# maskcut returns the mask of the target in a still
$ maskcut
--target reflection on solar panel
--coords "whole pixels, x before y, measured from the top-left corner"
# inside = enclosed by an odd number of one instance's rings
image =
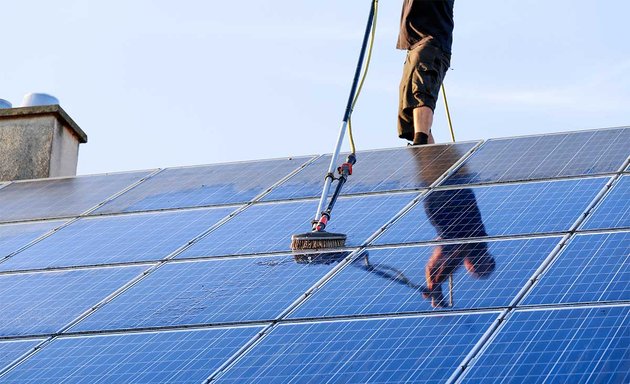
[[[0,262],[5,257],[15,251],[28,244],[32,241],[43,235],[50,230],[64,223],[64,221],[44,221],[42,222],[34,222],[11,224],[0,225]]]
[[[427,241],[434,239],[439,235],[442,239],[457,239],[490,236],[498,236],[567,231],[606,183],[607,178],[584,179],[529,183],[458,189],[434,190],[422,202],[409,212],[380,238],[376,240],[376,244],[388,244]]]
[[[56,179],[46,179],[33,181],[15,182],[5,187],[0,190],[0,222],[15,221],[32,219],[76,216],[100,203],[112,195],[121,191],[150,173],[148,172],[131,172],[127,173]]]
[[[587,235],[576,236],[538,283],[525,302],[525,304],[544,304],[594,302],[617,300],[630,300],[630,232]]]
[[[399,313],[432,310],[431,301],[423,299],[422,290],[429,284],[425,280],[425,269],[437,264],[450,262],[460,268],[455,272],[453,290],[454,296],[452,309],[460,310],[465,308],[506,307],[512,302],[520,290],[559,241],[557,237],[523,240],[495,241],[486,243],[450,244],[431,246],[369,250],[334,277],[290,317],[317,317],[347,315]],[[470,250],[477,251],[486,250],[496,262],[496,269],[488,276],[481,278],[473,273],[466,273],[464,262],[476,256],[466,253]],[[448,285],[444,282],[443,295],[448,296]]]
[[[84,218],[64,228],[54,235],[28,248],[12,257],[0,265],[0,271],[33,269],[82,265],[93,265],[111,263],[148,261],[162,259],[207,229],[234,210],[234,208],[221,208],[199,210],[125,215],[106,217],[94,217]]]
[[[600,205],[584,225],[584,229],[619,228],[630,228],[630,176],[622,176],[618,184],[614,186],[608,195],[604,199]]]
[[[467,152],[477,143],[461,143],[453,145],[436,145],[423,148],[413,147],[371,151],[361,151],[357,153],[356,171],[350,178],[351,182],[344,186],[343,194],[354,194],[372,192],[418,189],[427,187],[458,161]],[[323,178],[327,171],[330,161],[330,155],[319,158],[294,176],[273,190],[269,195],[265,196],[263,200],[279,200],[320,196]],[[339,164],[344,163],[347,153],[339,156]]]
[[[628,354],[630,339],[628,324],[629,306],[592,308],[539,310],[533,311],[517,311],[499,332],[497,337],[470,370],[464,382],[520,383],[527,382],[600,383],[628,383],[630,379],[630,362]]]
[[[181,254],[180,257],[191,257],[254,253],[264,253],[278,251],[288,251],[292,234],[310,231],[310,220],[317,207],[317,200],[292,202],[261,204],[252,206]],[[416,193],[373,195],[371,196],[340,198],[336,206],[328,231],[346,233],[348,237],[346,244],[350,246],[358,246],[391,218],[417,195]]]
[[[371,383],[415,383],[444,382],[451,374],[496,317],[496,313],[450,316],[402,318],[281,325],[275,329],[218,381],[229,383],[257,382],[262,383],[285,383],[296,377],[305,383],[340,382]]]
[[[234,259],[223,259],[169,264],[161,268],[89,318],[79,324],[72,331],[126,328],[159,327],[173,325],[186,325],[275,319],[279,314],[320,278],[332,269],[332,265],[324,264],[307,264],[297,263],[292,256],[276,256]]]
[[[630,285],[629,175],[619,171],[629,156],[630,127],[544,136],[360,152],[359,161],[335,209],[328,230],[348,234],[347,248],[334,253],[301,255],[288,253],[291,234],[309,231],[328,160],[327,156],[167,169],[158,171],[10,183],[0,189],[0,221],[16,221],[0,224],[0,383],[80,382],[389,382],[630,382],[628,315]]]
[[[247,202],[308,161],[309,157],[299,157],[287,159],[212,165],[199,167],[191,167],[167,169],[152,177],[136,187],[97,210],[96,213],[125,212],[187,207],[206,206],[220,204],[230,204]]]
[[[56,272],[45,272],[18,274],[0,275],[0,336],[15,336],[54,333],[72,320],[142,272],[147,267],[119,267],[113,268]]]
[[[444,185],[456,185],[474,183],[498,182],[598,174],[617,171],[629,155],[630,129],[626,128],[595,130],[570,133],[491,140],[487,142],[452,176],[446,181]]]
[[[62,382],[117,383],[133,382],[138,383],[180,383],[201,382],[226,359],[261,329],[257,327],[246,327],[226,329],[163,332],[81,337],[60,337],[1,379],[3,383],[57,383]]]

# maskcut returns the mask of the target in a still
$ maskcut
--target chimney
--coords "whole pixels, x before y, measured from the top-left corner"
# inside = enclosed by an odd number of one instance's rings
[[[44,178],[76,175],[78,157],[79,143],[87,143],[87,135],[58,104],[53,105],[39,105],[16,108],[0,108],[0,181]]]

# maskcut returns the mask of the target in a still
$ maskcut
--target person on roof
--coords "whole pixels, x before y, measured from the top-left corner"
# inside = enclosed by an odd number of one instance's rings
[[[407,50],[407,54],[400,85],[398,117],[398,134],[400,138],[412,141],[414,145],[431,144],[435,142],[431,132],[434,111],[440,88],[446,72],[450,65],[452,36],[454,26],[453,15],[454,0],[403,0],[400,30],[396,49]]]

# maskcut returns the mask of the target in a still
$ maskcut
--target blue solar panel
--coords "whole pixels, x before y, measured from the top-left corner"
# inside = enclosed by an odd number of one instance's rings
[[[310,231],[310,221],[317,207],[317,201],[306,201],[282,203],[255,204],[182,253],[179,257],[190,257],[228,255],[251,253],[264,253],[276,251],[288,251],[292,234]],[[416,193],[404,193],[342,198],[338,200],[330,225],[326,228],[331,232],[342,232],[348,235],[347,246],[358,246],[391,218],[417,195]]]
[[[114,383],[200,383],[260,330],[260,326],[243,328],[122,334],[80,337],[62,337],[57,339],[0,379],[4,383]]]
[[[615,129],[596,130],[540,136],[490,140],[471,156],[459,170],[445,181],[445,185],[498,182],[583,175],[592,175],[617,171],[630,154],[627,143],[630,142],[630,128],[619,128]]]
[[[516,383],[550,382],[567,383],[630,383],[630,360],[629,356],[630,334],[628,330],[629,306],[552,310],[518,311],[508,320],[488,348],[478,359],[464,378],[463,382]]]
[[[497,316],[493,313],[466,315],[385,319],[280,325],[223,375],[218,382],[235,383],[253,382],[264,383],[285,383],[294,380],[303,383],[349,382],[364,383],[416,383],[445,382]]]
[[[0,372],[7,366],[22,355],[26,353],[43,340],[39,339],[30,339],[28,340],[12,340],[0,341]]]
[[[575,237],[537,284],[535,288],[525,300],[525,304],[546,304],[592,302],[619,300],[630,300],[630,232],[609,234],[581,235]]]
[[[486,307],[508,306],[542,262],[559,242],[559,237],[461,244],[369,250],[335,276],[293,313],[290,318],[397,313],[432,310],[432,303],[441,305],[438,292],[442,292],[443,304],[448,305],[449,299],[448,274],[454,273],[452,310]],[[480,272],[480,267],[484,267],[483,261],[493,259],[494,270]],[[435,295],[424,299],[422,293],[429,286]]]
[[[84,176],[71,178],[49,179],[21,182],[15,182],[5,187],[0,190],[0,222],[59,217],[76,216],[104,201],[109,197],[138,181],[150,173],[146,171],[104,175]]]
[[[0,225],[0,261],[8,255],[33,241],[50,230],[64,223],[64,221],[44,221],[42,222],[34,222]]]
[[[234,210],[234,207],[213,209],[152,213],[83,218],[42,241],[15,255],[0,265],[0,271],[98,264],[157,260],[165,257],[207,229]]]
[[[44,272],[0,275],[0,336],[19,336],[52,333],[58,330],[143,271],[147,267],[129,267],[108,268],[55,272]]]
[[[630,284],[629,173],[621,177],[599,203],[600,194],[629,157],[630,127],[552,135],[451,144],[363,151],[334,211],[328,231],[347,234],[346,247],[335,253],[301,255],[289,253],[291,235],[309,231],[330,156],[310,157],[188,167],[109,175],[0,183],[0,373],[1,383],[94,382],[202,382],[210,377],[219,382],[426,382],[467,381],[630,382],[630,338],[628,318]],[[369,240],[416,198],[420,200],[373,242]],[[570,232],[594,203],[596,208],[576,233]],[[33,350],[46,337],[51,342]]]
[[[353,194],[384,191],[417,189],[428,187],[473,147],[477,143],[461,143],[419,147],[406,147],[383,150],[358,152],[354,172],[343,190],[343,194]],[[323,179],[327,172],[331,155],[322,157],[310,164],[294,176],[276,188],[262,200],[279,200],[320,196],[323,183]],[[339,166],[345,161],[347,154],[341,154],[338,159]]]
[[[596,209],[590,218],[582,225],[583,229],[619,228],[625,228],[630,227],[630,176],[623,176],[612,189],[602,202]]]
[[[503,235],[513,235],[565,231],[570,228],[605,184],[608,178],[591,178],[571,180],[514,184],[458,189],[434,190],[420,203],[376,240],[375,244],[386,244],[415,242],[432,240],[439,236],[443,239],[453,239]]]
[[[126,212],[163,209],[241,203],[249,201],[298,168],[312,158],[306,157],[225,164],[217,164],[205,166],[166,169],[100,208],[96,213]]]
[[[292,256],[263,257],[201,261],[168,264],[160,268],[72,329],[80,331],[87,330],[112,329],[201,324],[274,319],[286,308],[325,274],[332,269],[333,265],[296,263]]]

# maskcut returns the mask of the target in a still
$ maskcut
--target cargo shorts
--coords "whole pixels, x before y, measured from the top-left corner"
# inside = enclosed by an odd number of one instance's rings
[[[399,137],[410,141],[414,140],[413,109],[424,106],[435,109],[441,85],[450,64],[450,55],[431,43],[426,43],[407,51],[399,92],[398,129]]]

